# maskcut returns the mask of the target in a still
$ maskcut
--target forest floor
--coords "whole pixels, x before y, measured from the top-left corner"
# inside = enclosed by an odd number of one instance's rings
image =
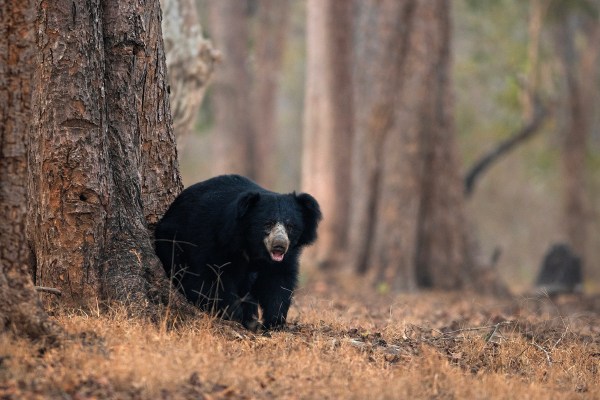
[[[5,335],[0,335],[0,399],[403,399],[423,398],[432,399],[509,399],[600,398],[600,297],[568,296],[552,300],[543,296],[521,297],[501,300],[468,293],[422,293],[391,296],[375,293],[356,279],[342,279],[334,285],[322,278],[303,284],[290,311],[288,327],[282,331],[252,334],[235,324],[204,317],[171,329],[128,318],[119,309],[103,315],[91,315],[80,312],[59,312],[54,317],[70,334],[70,338],[55,348]]]

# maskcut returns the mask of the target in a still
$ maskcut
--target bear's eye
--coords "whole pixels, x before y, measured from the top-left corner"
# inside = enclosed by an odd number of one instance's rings
[[[267,233],[271,231],[275,225],[275,222],[271,221],[269,221],[264,224],[264,228]]]
[[[294,225],[290,223],[286,223],[285,226],[285,228],[288,234],[292,233],[294,231],[295,227]]]

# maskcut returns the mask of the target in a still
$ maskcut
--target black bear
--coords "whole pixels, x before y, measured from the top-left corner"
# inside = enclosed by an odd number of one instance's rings
[[[319,205],[311,195],[304,193],[279,194],[266,190],[247,178],[237,175],[223,175],[190,186],[177,197],[158,224],[155,231],[155,244],[156,252],[172,281],[189,300],[204,310],[228,319],[240,322],[247,328],[254,330],[258,325],[258,305],[262,311],[262,324],[265,329],[278,328],[284,326],[298,276],[298,261],[302,247],[315,242],[317,235],[317,227],[321,217]]]

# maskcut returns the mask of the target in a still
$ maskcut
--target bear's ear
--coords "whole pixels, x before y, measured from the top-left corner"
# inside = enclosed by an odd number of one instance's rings
[[[260,194],[257,192],[244,192],[238,197],[237,204],[237,219],[241,218],[246,215],[249,210],[257,203],[260,198]]]
[[[312,196],[306,193],[302,193],[297,195],[294,193],[296,200],[300,205],[302,210],[304,228],[298,243],[300,246],[312,244],[317,239],[317,226],[322,218],[322,214],[318,203]]]

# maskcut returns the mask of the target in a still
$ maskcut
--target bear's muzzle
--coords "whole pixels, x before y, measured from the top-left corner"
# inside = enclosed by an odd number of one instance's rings
[[[279,262],[283,261],[285,255],[288,250],[290,242],[284,225],[280,223],[276,223],[265,238],[264,241],[265,246],[270,255],[271,259],[274,261]]]

